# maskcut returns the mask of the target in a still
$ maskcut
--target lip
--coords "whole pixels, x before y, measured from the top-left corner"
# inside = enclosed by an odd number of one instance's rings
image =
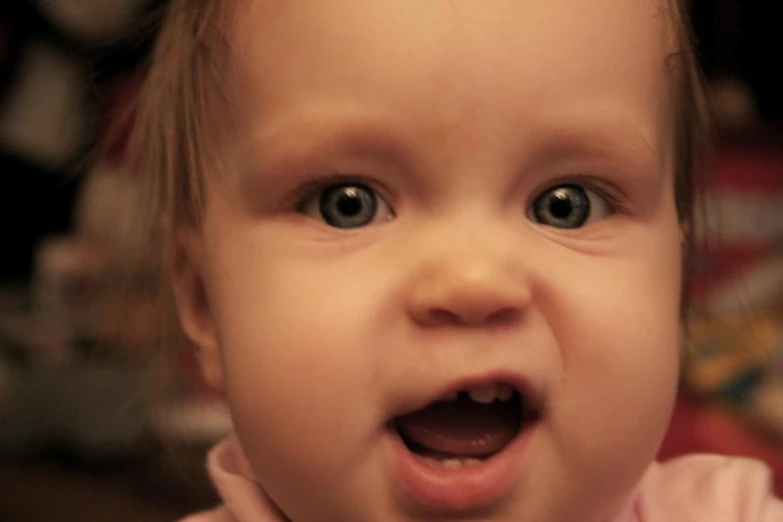
[[[509,496],[526,466],[529,443],[541,420],[542,414],[542,396],[539,389],[526,379],[506,373],[493,373],[456,380],[426,399],[414,401],[401,410],[386,427],[386,433],[392,449],[392,469],[398,484],[407,499],[424,509],[436,512],[455,512],[479,509],[496,505]],[[476,464],[455,469],[432,465],[409,450],[394,426],[394,419],[421,409],[455,392],[494,383],[505,383],[523,395],[527,405],[537,413],[535,420],[531,420],[509,444],[496,454]]]
[[[409,450],[394,427],[390,424],[387,433],[392,448],[393,460],[392,468],[400,488],[407,499],[424,509],[436,512],[456,512],[480,509],[496,505],[509,496],[525,468],[530,440],[538,425],[532,424],[523,429],[509,444],[498,453],[489,458],[474,465],[453,469],[432,465]]]

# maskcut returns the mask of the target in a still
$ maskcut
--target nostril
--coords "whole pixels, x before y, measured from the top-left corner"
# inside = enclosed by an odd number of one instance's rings
[[[520,310],[513,307],[507,307],[495,311],[488,315],[486,319],[486,323],[494,325],[503,325],[512,323],[518,320],[520,315]]]
[[[461,314],[442,308],[436,308],[429,310],[427,315],[428,323],[434,325],[482,325],[500,326],[510,324],[516,321],[519,317],[520,311],[513,307],[506,307],[487,313],[479,313],[469,316],[465,313]]]
[[[431,324],[438,325],[454,325],[463,323],[463,320],[455,313],[445,309],[431,309],[428,314],[428,318]]]

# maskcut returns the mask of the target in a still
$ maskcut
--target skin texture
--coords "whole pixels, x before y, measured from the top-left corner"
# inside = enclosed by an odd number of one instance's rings
[[[183,259],[174,276],[182,327],[197,345],[207,380],[226,392],[240,440],[263,489],[292,521],[505,520],[519,522],[603,521],[622,504],[654,456],[667,426],[674,398],[678,368],[681,239],[673,198],[670,79],[664,62],[671,51],[670,18],[660,3],[642,0],[461,1],[242,1],[230,37],[234,73],[229,83],[236,127],[220,146],[221,168],[208,181],[204,227],[182,234]],[[406,408],[423,406],[454,382],[500,373],[527,380],[540,396],[544,407],[511,492],[498,501],[463,512],[428,510],[405,495],[394,472],[386,423]],[[376,189],[380,203],[378,218],[366,226],[347,230],[328,226],[320,217],[313,180],[335,176],[358,180]],[[580,229],[561,229],[536,222],[529,208],[543,190],[566,180],[592,189],[594,217]]]

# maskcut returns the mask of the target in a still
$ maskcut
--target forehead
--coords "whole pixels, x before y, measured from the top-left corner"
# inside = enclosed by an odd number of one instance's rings
[[[544,57],[554,71],[565,65],[575,72],[578,59],[589,55],[613,57],[619,67],[631,56],[636,63],[650,65],[673,47],[671,10],[666,0],[561,0],[382,0],[370,2],[363,0],[248,0],[239,4],[235,22],[237,31],[233,31],[236,54],[250,59],[277,57],[291,62],[293,69],[300,62],[315,74],[334,67],[333,58],[341,58],[341,66],[385,67],[426,63],[432,65],[458,64],[471,58],[480,58],[489,70],[508,59],[534,64]],[[385,55],[385,63],[364,62],[365,58],[376,57],[379,53]]]
[[[231,42],[239,79],[240,118],[270,117],[293,106],[348,103],[415,117],[458,115],[462,125],[465,117],[495,109],[532,118],[546,109],[551,117],[608,109],[609,113],[625,103],[657,126],[668,116],[660,114],[663,99],[669,94],[666,61],[675,48],[673,15],[664,0],[440,0],[247,0],[238,7]],[[425,108],[427,114],[413,114]]]
[[[674,4],[669,0],[550,0],[544,2],[533,0],[380,0],[373,2],[357,0],[246,0],[239,4],[235,21],[243,36],[254,40],[259,36],[303,42],[325,37],[347,41],[359,37],[362,43],[383,39],[385,31],[393,31],[399,43],[421,36],[422,30],[432,41],[457,30],[468,41],[477,36],[483,41],[511,38],[516,41],[520,39],[536,39],[548,35],[553,38],[569,33],[573,44],[588,35],[591,43],[607,43],[615,36],[629,44],[629,39],[640,41],[654,33],[662,37],[669,30]],[[494,29],[493,33],[487,33],[488,28]]]

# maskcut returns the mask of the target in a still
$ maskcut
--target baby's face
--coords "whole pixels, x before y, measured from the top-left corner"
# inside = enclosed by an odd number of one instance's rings
[[[204,227],[189,251],[207,292],[180,299],[185,326],[202,347],[202,360],[213,383],[223,382],[241,441],[263,489],[294,522],[482,520],[525,522],[599,522],[620,505],[655,454],[670,415],[677,377],[681,247],[673,194],[672,99],[665,58],[672,52],[668,15],[660,3],[642,0],[454,1],[272,0],[241,3],[231,39],[235,72],[229,96],[236,109],[236,134],[221,151],[225,169],[210,182]]]

